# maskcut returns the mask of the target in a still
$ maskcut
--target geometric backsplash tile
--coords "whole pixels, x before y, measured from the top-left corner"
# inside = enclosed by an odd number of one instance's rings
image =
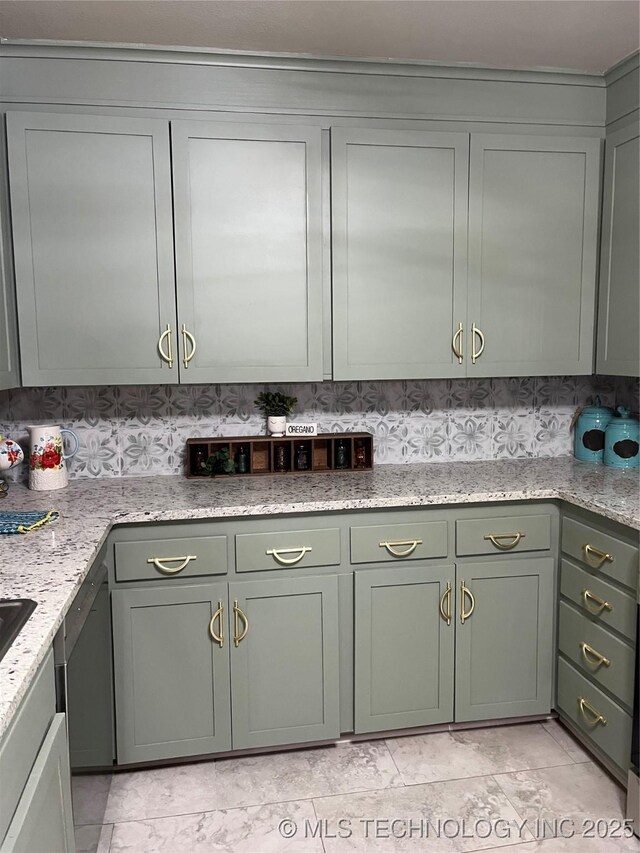
[[[625,405],[638,410],[638,383],[636,379],[584,376],[483,379],[335,382],[271,385],[299,399],[293,419],[316,421],[320,431],[369,431],[374,434],[375,464],[561,456],[572,454],[571,424],[576,408],[591,403],[598,394],[603,405]],[[26,438],[25,424],[54,422],[76,430],[81,448],[69,464],[69,478],[129,476],[183,473],[186,441],[188,437],[262,434],[265,429],[264,419],[256,412],[253,401],[265,384],[234,385],[126,386],[19,389],[0,392],[0,433],[21,441]],[[9,476],[26,477],[26,464],[10,471]]]

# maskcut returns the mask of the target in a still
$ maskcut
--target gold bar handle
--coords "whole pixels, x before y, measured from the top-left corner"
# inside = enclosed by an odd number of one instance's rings
[[[586,563],[587,561],[593,568],[600,569],[605,562],[613,562],[614,558],[611,554],[604,552],[597,548],[589,544],[583,544],[583,550]],[[596,558],[596,562],[592,562],[592,558]]]
[[[593,727],[600,723],[604,726],[607,726],[607,719],[602,715],[581,696],[579,699],[579,708],[585,721],[588,725]],[[588,712],[593,716],[588,716],[586,712]]]
[[[595,662],[598,666],[603,665],[609,668],[611,661],[603,655],[598,652],[586,643],[581,641],[580,646],[584,658],[587,663],[592,664]]]
[[[475,364],[477,360],[482,354],[485,348],[485,338],[483,332],[473,322],[472,327],[472,364]],[[480,342],[480,347],[476,351],[475,345],[476,335]]]
[[[515,533],[493,534],[485,534],[484,539],[490,541],[497,548],[504,551],[510,550],[516,547],[520,542],[522,538],[526,536],[526,533],[519,531]],[[509,541],[501,541],[503,540],[511,540]]]
[[[475,598],[471,590],[466,587],[464,580],[462,580],[460,584],[461,597],[460,602],[460,618],[462,625],[471,616],[475,608]],[[470,609],[465,612],[464,605],[464,600],[466,594],[470,600]]]
[[[248,619],[244,612],[238,607],[238,600],[234,600],[234,605],[233,609],[234,613],[234,643],[235,647],[238,647],[240,643],[245,637],[248,631],[249,625]],[[244,624],[244,628],[241,634],[240,631],[240,620],[242,620]]]
[[[218,608],[213,615],[209,624],[209,632],[212,639],[215,642],[222,648],[224,644],[224,624],[223,620],[224,612],[224,606],[222,601],[218,601]],[[216,634],[214,629],[215,621],[219,618],[220,627],[219,634]]]
[[[452,347],[454,354],[458,360],[459,365],[463,363],[463,324],[460,322],[452,340]]]
[[[171,325],[167,324],[165,331],[160,336],[157,346],[161,359],[167,363],[171,370],[173,366],[172,345],[172,334]],[[163,344],[166,338],[167,344],[167,351],[163,351]]]
[[[194,335],[188,331],[185,324],[183,323],[181,328],[181,332],[183,340],[183,359],[184,367],[188,368],[189,363],[194,357],[196,350],[196,343]],[[188,349],[188,344],[190,345],[191,349]]]
[[[582,592],[583,601],[586,608],[590,613],[598,614],[605,610],[612,611],[613,607],[609,603],[587,589],[583,589]],[[597,605],[595,610],[589,605],[589,601],[593,601]]]
[[[283,565],[293,565],[297,563],[308,553],[312,551],[312,546],[302,546],[298,548],[280,549],[271,549],[266,551],[266,555],[271,556],[277,561]],[[297,556],[290,558],[281,557],[282,554],[296,554]]]
[[[451,602],[452,586],[450,582],[447,582],[447,587],[440,600],[440,614],[443,620],[446,622],[447,626],[451,625]],[[447,604],[447,608],[445,611],[445,601]]]
[[[195,561],[197,559],[197,555],[187,555],[189,556],[169,557],[152,557],[147,559],[147,564],[152,564],[160,571],[166,574],[176,574],[183,570],[191,561]],[[180,561],[180,565],[176,567],[168,567],[163,563]]]
[[[391,542],[385,541],[379,543],[379,547],[383,547],[392,555],[396,557],[405,557],[411,555],[419,545],[423,544],[423,539],[416,539],[414,540],[395,541]],[[398,548],[405,548],[405,550],[400,551],[396,550]]]

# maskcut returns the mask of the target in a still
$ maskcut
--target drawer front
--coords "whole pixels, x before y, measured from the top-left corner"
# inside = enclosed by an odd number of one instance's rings
[[[562,552],[578,560],[600,575],[609,577],[635,591],[638,583],[638,551],[637,547],[570,518],[564,518],[562,528]]]
[[[448,552],[447,521],[434,521],[412,523],[350,527],[351,563],[370,563],[437,558],[446,557]]]
[[[338,528],[311,530],[287,531],[236,535],[236,570],[240,572],[263,571],[291,568],[299,569],[303,568],[339,565],[341,561],[340,540],[340,532]]]
[[[560,651],[593,680],[607,689],[628,707],[632,707],[633,698],[635,650],[603,628],[582,615],[565,602],[561,600],[559,611],[559,636],[558,641]]]
[[[561,569],[561,594],[579,607],[580,611],[590,615],[603,625],[614,629],[633,641],[635,637],[635,629],[637,614],[637,606],[635,598],[617,589],[610,584],[566,560],[562,560]]]
[[[184,538],[119,542],[115,543],[115,576],[117,581],[151,580],[218,575],[225,574],[227,570],[227,536],[212,536],[210,537]]]
[[[489,518],[461,520],[456,521],[456,555],[461,556],[508,553],[547,550],[551,547],[551,517],[547,514],[539,515],[501,516]]]
[[[558,708],[573,721],[576,726],[624,771],[628,770],[631,748],[632,718],[619,705],[607,697],[600,689],[593,685],[573,667],[562,659],[558,660]]]

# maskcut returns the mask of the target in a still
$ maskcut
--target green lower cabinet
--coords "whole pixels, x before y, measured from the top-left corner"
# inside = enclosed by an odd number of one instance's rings
[[[100,589],[70,658],[67,669],[68,717],[70,761],[73,768],[105,767],[113,762],[113,694],[111,629],[108,585],[105,583]]]
[[[494,562],[471,562],[457,567],[455,721],[485,720],[548,713],[551,707],[553,638],[554,587],[555,564],[552,557],[541,558],[513,559],[504,558]]]
[[[117,756],[120,764],[225,751],[231,748],[229,653],[226,637],[222,646],[218,641],[222,619],[213,617],[226,605],[227,583],[218,583],[152,588],[116,590],[112,593]]]
[[[454,655],[454,626],[451,610],[455,569],[453,565],[437,566],[423,564],[356,571],[355,576],[355,729],[356,733],[427,725],[451,721],[453,717]]]
[[[0,853],[75,853],[70,782],[69,758],[64,714],[56,714],[53,720],[34,764],[4,840],[0,846]]]
[[[337,738],[340,734],[339,675],[338,575],[248,581],[229,584],[233,747],[239,749],[296,743]]]

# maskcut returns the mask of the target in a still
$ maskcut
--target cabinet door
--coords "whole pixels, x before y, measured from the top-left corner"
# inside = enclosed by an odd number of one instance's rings
[[[14,277],[11,253],[11,242],[9,226],[8,191],[6,169],[6,151],[3,134],[0,134],[0,299],[0,389],[13,388],[20,385],[18,362],[17,328],[15,308]]]
[[[386,569],[363,570],[355,572],[355,729],[357,733],[440,723],[453,720],[454,643],[453,586],[455,578],[454,566],[423,566],[396,566]]]
[[[322,380],[322,218],[320,128],[288,125],[174,121],[172,126],[178,307],[178,321],[192,337],[182,333],[181,382],[257,382]]]
[[[465,317],[468,174],[468,134],[456,133],[432,133],[415,131],[332,128],[333,295],[334,379],[387,379],[464,376],[464,364],[453,354],[453,337]]]
[[[593,365],[594,319],[598,222],[600,139],[471,134],[469,217],[469,265],[468,356],[484,348],[478,359],[466,358],[468,376],[499,376],[591,374]],[[473,324],[481,331],[472,335]]]
[[[550,558],[504,559],[493,562],[474,562],[457,566],[455,721],[481,720],[548,713],[551,707],[554,591],[554,560]],[[463,585],[468,592],[462,593]]]
[[[226,630],[220,635],[220,619],[211,620],[220,607],[226,608],[226,583],[138,589],[116,590],[112,593],[117,755],[119,764],[224,751],[231,748],[229,669],[229,654]],[[211,626],[216,634],[223,637],[223,646],[216,642],[210,632]]]
[[[31,853],[42,851],[48,853],[75,853],[68,750],[64,714],[56,714],[53,719],[30,775],[0,849],[0,853]]]
[[[231,653],[233,724],[233,749],[296,743],[339,737],[338,582],[336,574],[320,577],[303,577],[229,584],[229,591],[234,643]]]
[[[161,359],[158,347],[161,333],[170,324],[175,335],[175,303],[168,124],[160,120],[99,116],[8,113],[9,168],[23,383],[29,385],[84,384],[169,383],[178,381],[176,360],[171,368]],[[166,337],[162,342],[166,352],[170,342]]]
[[[597,373],[638,376],[640,368],[640,287],[639,237],[640,229],[639,207],[640,161],[638,122],[633,125],[608,136],[606,142],[598,330]]]
[[[113,759],[113,689],[111,619],[108,584],[104,582],[88,615],[67,666],[68,720],[70,761],[73,768],[103,767],[111,764]]]

